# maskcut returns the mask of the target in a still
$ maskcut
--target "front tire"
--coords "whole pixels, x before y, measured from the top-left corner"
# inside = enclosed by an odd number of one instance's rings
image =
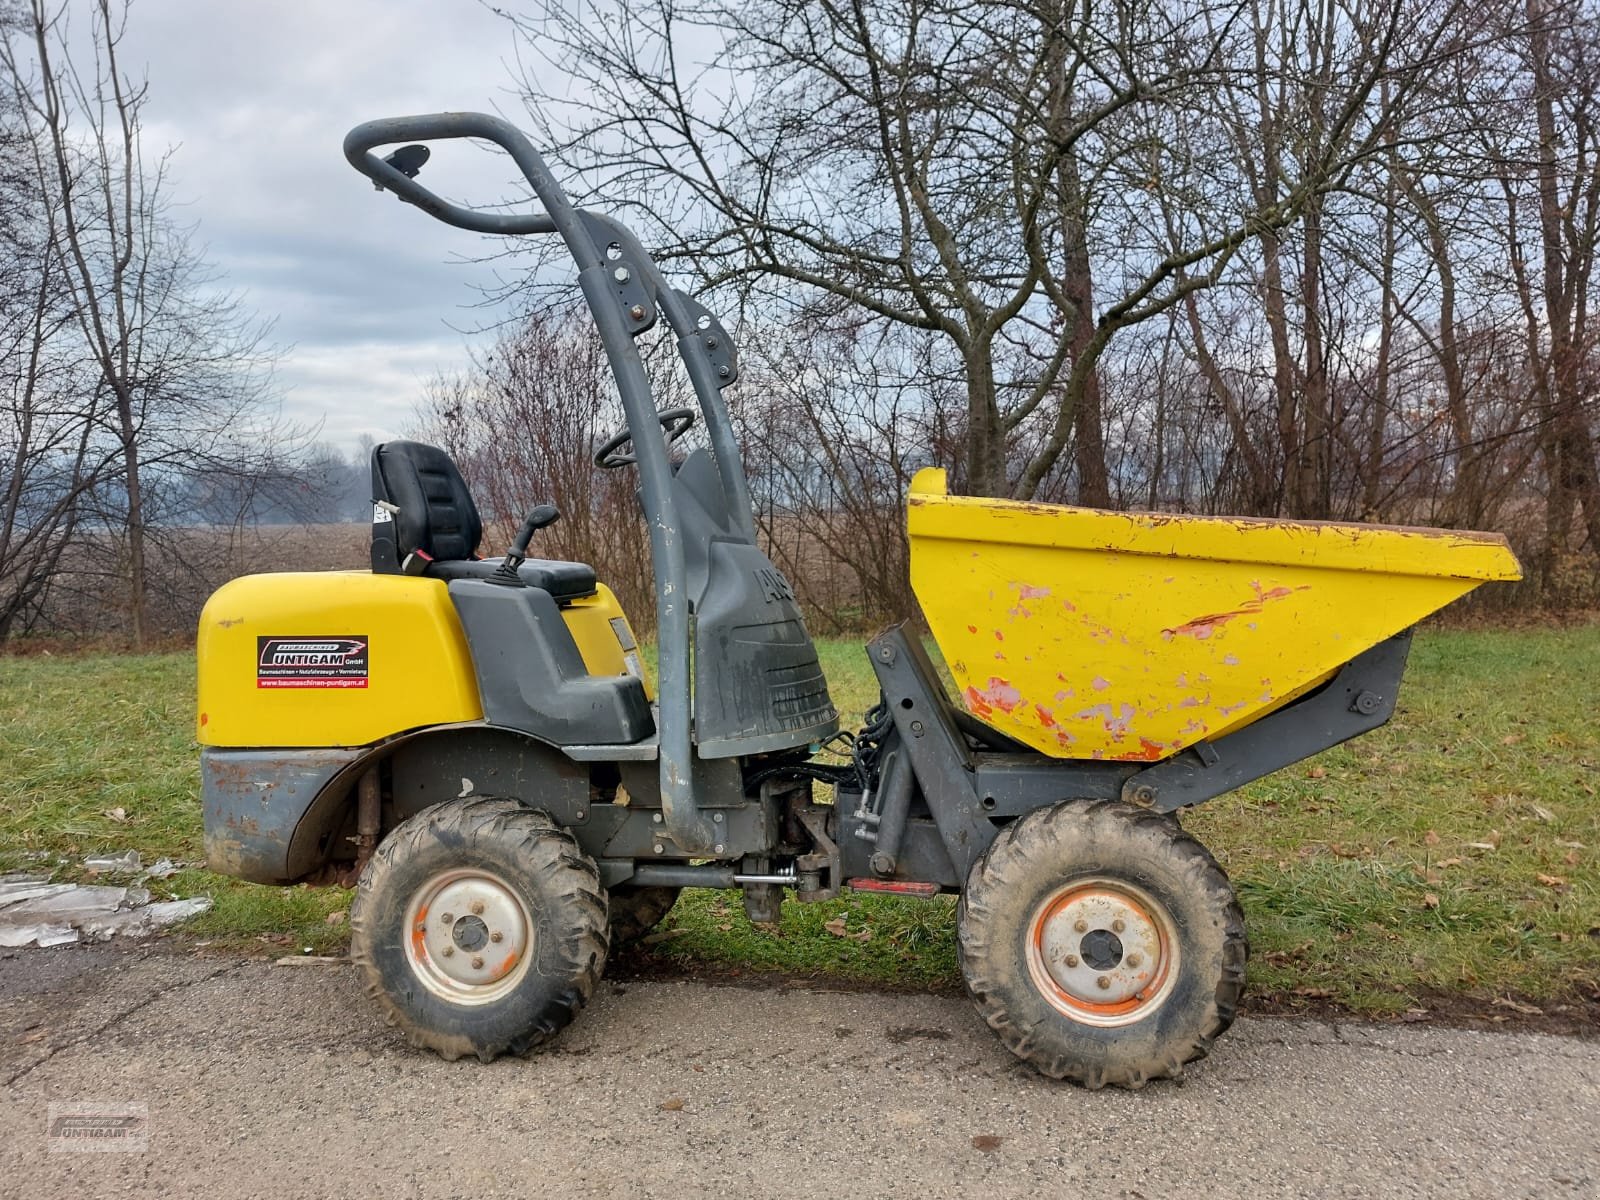
[[[503,1053],[522,1054],[567,1026],[591,996],[608,956],[607,903],[595,864],[548,815],[509,799],[473,797],[434,805],[399,825],[382,843],[360,877],[350,912],[353,959],[363,972],[368,992],[411,1043],[453,1060],[470,1053],[486,1063]]]
[[[1070,801],[1029,813],[1007,827],[974,866],[958,909],[958,948],[963,977],[981,1015],[1013,1053],[1046,1075],[1097,1088],[1109,1084],[1137,1089],[1150,1079],[1179,1077],[1186,1063],[1202,1057],[1233,1021],[1244,982],[1247,945],[1243,916],[1226,876],[1203,846],[1164,816],[1117,801]]]

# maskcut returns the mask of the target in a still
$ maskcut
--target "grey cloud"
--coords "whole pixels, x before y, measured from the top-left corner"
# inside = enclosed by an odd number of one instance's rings
[[[134,0],[123,54],[129,70],[148,63],[147,153],[173,145],[171,192],[230,289],[275,326],[275,340],[294,344],[278,368],[286,415],[298,421],[323,420],[326,438],[348,446],[362,433],[393,434],[407,423],[427,375],[465,362],[468,346],[450,327],[474,329],[503,318],[504,310],[474,308],[508,264],[460,263],[498,248],[378,194],[344,162],[340,148],[345,131],[364,119],[443,109],[516,107],[505,91],[513,45],[508,27],[472,0],[287,0],[272,4],[196,4],[191,0]],[[509,184],[507,161],[464,143],[438,146],[426,172],[429,184],[454,199],[486,204],[526,192]]]

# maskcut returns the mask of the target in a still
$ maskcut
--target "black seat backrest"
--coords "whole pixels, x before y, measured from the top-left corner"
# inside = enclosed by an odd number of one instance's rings
[[[474,559],[483,534],[482,521],[461,474],[449,454],[437,447],[413,441],[396,441],[377,445],[372,452],[371,475],[374,505],[372,544],[372,570],[379,573],[399,573],[407,556],[419,550],[437,562]]]

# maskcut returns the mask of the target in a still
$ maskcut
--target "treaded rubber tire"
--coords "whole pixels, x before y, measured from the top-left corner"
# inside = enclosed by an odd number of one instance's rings
[[[958,955],[965,982],[980,1014],[1015,1055],[1049,1077],[1067,1079],[1092,1089],[1108,1085],[1137,1089],[1152,1079],[1180,1077],[1186,1063],[1205,1056],[1216,1038],[1232,1024],[1244,983],[1248,947],[1243,915],[1227,877],[1203,845],[1180,829],[1175,820],[1119,801],[1068,801],[1029,813],[1006,827],[973,867],[958,906]],[[1141,889],[1168,911],[1179,948],[1176,975],[1163,1001],[1132,1023],[1106,1028],[1074,1019],[1053,1005],[1030,975],[1026,948],[1034,915],[1064,885],[1077,878],[1122,880]]]
[[[676,903],[682,889],[674,887],[630,887],[620,886],[609,890],[610,922],[610,944],[613,948],[631,943],[646,935],[662,921]]]
[[[401,823],[383,840],[360,877],[350,911],[353,959],[363,972],[367,991],[411,1043],[452,1060],[471,1054],[487,1063],[502,1054],[523,1054],[567,1026],[589,999],[604,968],[608,949],[607,900],[596,865],[549,815],[510,799],[470,797],[434,805]],[[484,1004],[456,1004],[428,989],[412,966],[405,951],[407,909],[414,894],[442,872],[472,866],[492,870],[517,893],[533,920],[531,952],[537,957],[511,992]]]

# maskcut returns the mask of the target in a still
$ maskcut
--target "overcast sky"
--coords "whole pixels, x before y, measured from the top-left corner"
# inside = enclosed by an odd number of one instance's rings
[[[364,432],[382,439],[401,434],[429,374],[464,362],[466,339],[452,328],[479,328],[489,319],[473,286],[493,283],[491,267],[456,261],[483,252],[489,245],[377,192],[342,159],[341,139],[351,127],[367,119],[448,109],[517,112],[507,65],[516,52],[510,28],[473,0],[134,0],[123,55],[130,72],[148,64],[147,152],[174,145],[172,194],[197,223],[210,260],[261,316],[276,320],[275,340],[288,346],[277,371],[286,415],[300,422],[322,422],[322,439],[348,450]],[[438,144],[423,179],[451,199],[492,202],[507,196],[507,163],[462,143]]]

